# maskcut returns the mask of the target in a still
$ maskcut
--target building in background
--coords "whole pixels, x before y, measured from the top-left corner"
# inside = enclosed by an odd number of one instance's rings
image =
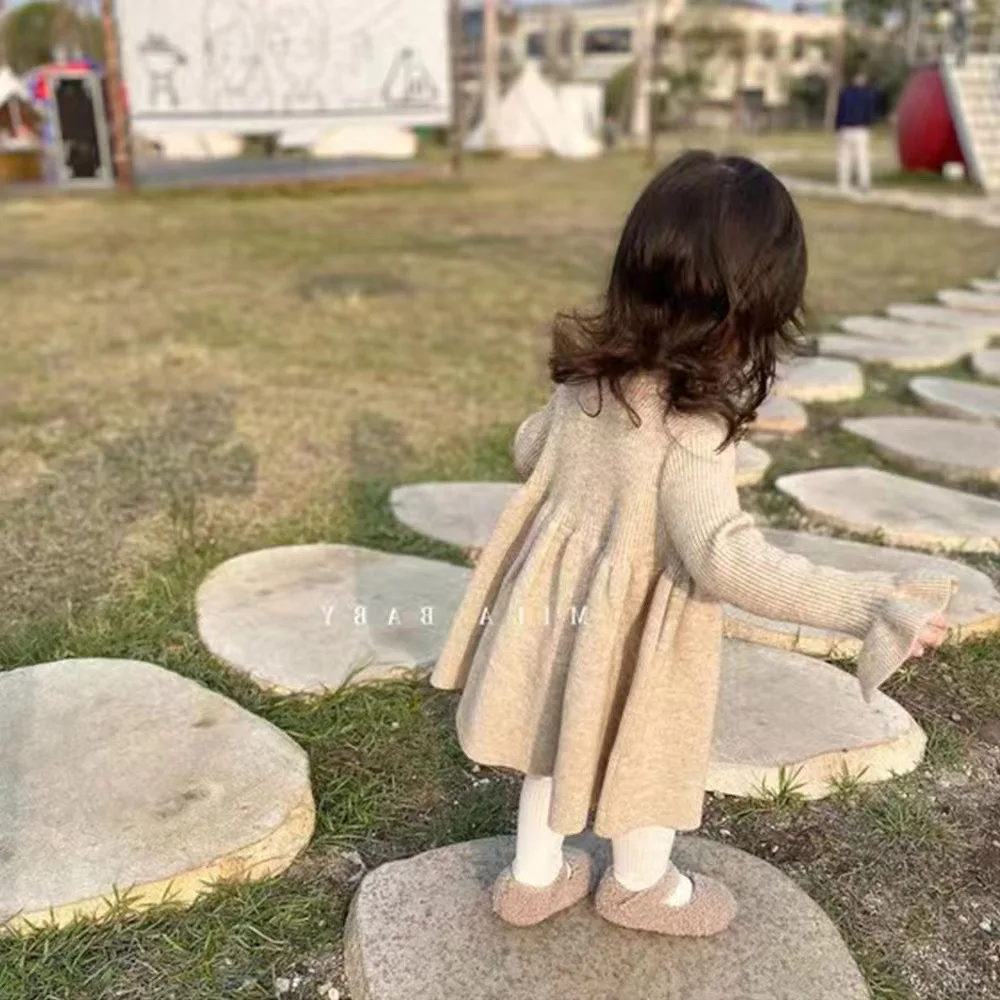
[[[828,81],[836,78],[839,47],[846,28],[843,15],[801,5],[793,11],[780,11],[750,0],[699,3],[694,0],[659,0],[655,5],[661,65],[668,76],[698,78],[694,117],[703,123],[730,121],[733,104],[741,101],[749,116],[780,117],[781,110],[787,108],[796,83],[809,79]],[[507,5],[504,57],[506,65],[538,60],[550,75],[566,80],[607,82],[636,61],[639,51],[644,0],[582,0],[571,4]],[[474,55],[478,27],[481,23],[481,0],[465,0],[465,22],[470,55]]]

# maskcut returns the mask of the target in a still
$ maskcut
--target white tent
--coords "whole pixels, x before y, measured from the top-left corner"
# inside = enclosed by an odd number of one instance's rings
[[[30,103],[30,96],[27,89],[22,82],[9,67],[3,65],[0,69],[0,108],[15,98],[22,103]]]
[[[499,150],[520,156],[537,156],[549,153],[568,158],[589,158],[599,155],[602,150],[599,120],[594,121],[594,109],[600,107],[600,97],[595,102],[594,89],[584,85],[568,85],[563,88],[556,88],[544,78],[535,63],[529,62],[515,83],[502,98],[498,109],[495,141]],[[484,126],[482,122],[466,140],[466,147],[474,152],[488,149]]]
[[[227,132],[203,132],[177,131],[168,129],[160,130],[144,128],[138,131],[140,137],[158,146],[166,160],[191,161],[200,161],[235,158],[241,154],[243,147],[243,137]]]
[[[398,160],[414,159],[418,151],[418,142],[413,130],[389,125],[370,123],[343,126],[314,134],[309,142],[305,131],[299,134],[285,134],[281,140],[283,147],[293,142],[300,142],[302,147],[307,148],[311,156],[318,158],[368,158]]]

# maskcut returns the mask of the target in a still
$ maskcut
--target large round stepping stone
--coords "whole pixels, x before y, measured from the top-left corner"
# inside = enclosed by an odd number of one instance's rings
[[[831,402],[857,399],[864,395],[864,378],[861,370],[854,362],[825,358],[810,358],[795,361],[780,368],[774,391],[775,395],[793,399],[803,403],[816,402]]]
[[[887,544],[927,549],[979,552],[1000,552],[1000,502],[867,467],[820,469],[786,476],[777,479],[776,486],[809,513],[828,523],[862,535],[880,534]]]
[[[887,310],[889,316],[910,322],[933,326],[960,327],[968,329],[978,329],[1000,334],[1000,317],[996,317],[991,314],[960,310],[941,305],[915,303],[891,304]]]
[[[1000,295],[1000,280],[996,279],[972,279],[968,284],[978,292],[994,295]]]
[[[1000,295],[993,295],[967,289],[945,289],[938,292],[938,299],[948,307],[964,310],[989,313],[1000,312]]]
[[[972,356],[972,364],[974,371],[981,377],[992,380],[1000,381],[1000,349],[982,351]]]
[[[806,431],[808,424],[808,417],[805,408],[794,399],[772,395],[759,408],[757,418],[751,429],[756,433],[780,435],[791,435]]]
[[[732,890],[738,901],[738,917],[725,933],[709,938],[680,939],[626,930],[606,923],[587,901],[534,928],[518,930],[499,921],[491,911],[490,886],[513,858],[513,839],[499,838],[454,845],[380,867],[364,879],[353,902],[345,933],[345,965],[348,987],[354,1000],[663,1000],[868,1000],[868,988],[836,928],[815,902],[776,868],[733,847],[685,835],[677,839],[674,857],[679,867],[716,877]],[[594,854],[597,872],[608,865],[607,846],[589,837],[575,842]]]
[[[945,378],[921,377],[912,380],[909,385],[910,390],[926,408],[948,416],[983,421],[1000,421],[1000,388],[986,386],[973,382]]]
[[[477,553],[489,540],[504,508],[518,490],[520,484],[501,482],[429,482],[398,487],[391,492],[390,503],[393,513],[400,522],[422,535],[457,546],[468,552]],[[761,481],[771,463],[771,456],[760,447],[744,441],[737,444],[737,482],[739,486],[753,485]]]
[[[747,441],[740,441],[736,447],[737,468],[736,473],[737,485],[741,487],[755,485],[762,481],[771,463],[771,456],[763,449]]]
[[[836,667],[797,653],[752,643],[726,640],[723,652],[721,689],[707,789],[750,798],[761,794],[762,789],[777,790],[783,779],[805,797],[815,799],[831,794],[836,780],[848,774],[862,782],[878,782],[913,770],[921,761],[926,741],[923,731],[902,707],[880,692],[867,705],[855,677]]]
[[[43,924],[65,925],[78,917],[101,917],[119,897],[131,911],[166,902],[185,905],[220,881],[264,879],[285,869],[310,840],[315,820],[307,756],[287,735],[225,698],[163,668],[135,661],[83,659],[29,666],[0,675],[0,929],[23,930]]]
[[[904,573],[921,571],[957,579],[960,586],[948,610],[950,641],[963,641],[977,635],[1000,630],[1000,595],[988,576],[962,563],[930,555],[799,532],[769,530],[764,532],[768,541],[782,549],[805,557],[818,564],[853,572],[879,572]],[[813,656],[854,656],[861,650],[861,641],[845,633],[763,618],[732,607],[727,607],[725,625],[727,636],[796,651]]]
[[[211,652],[268,689],[284,693],[321,693],[351,682],[377,679],[432,666],[469,581],[469,570],[442,562],[342,545],[319,544],[266,549],[233,558],[213,571],[198,590],[196,602],[200,637]]]
[[[958,341],[968,346],[983,347],[989,340],[991,335],[988,331],[975,329],[964,329],[957,327],[931,326],[882,317],[870,316],[853,316],[841,321],[840,325],[843,330],[852,335],[884,341],[925,343],[939,341],[952,344]]]
[[[930,417],[882,416],[843,421],[842,426],[848,431],[871,442],[879,453],[891,460],[897,460],[918,469],[940,474],[951,479],[974,479],[992,482],[1000,481],[1000,428],[988,424]]]
[[[836,357],[849,358],[865,363],[887,365],[904,371],[923,370],[943,367],[954,363],[969,353],[970,345],[964,340],[949,342],[943,339],[929,339],[902,341],[880,340],[840,334],[825,334],[818,338],[819,349],[822,354]]]

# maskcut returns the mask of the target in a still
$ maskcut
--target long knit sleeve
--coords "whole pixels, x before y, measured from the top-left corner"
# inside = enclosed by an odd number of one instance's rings
[[[543,449],[551,424],[553,411],[555,404],[555,394],[553,394],[546,406],[523,421],[516,432],[513,444],[513,459],[516,473],[522,481],[527,480],[533,471]]]
[[[709,595],[765,617],[843,631],[866,640],[859,661],[859,676],[866,698],[906,660],[913,643],[929,620],[947,607],[956,586],[955,580],[918,574],[852,573],[821,566],[768,544],[750,516],[741,510],[735,480],[735,448],[717,449],[722,439],[721,430],[707,419],[689,418],[695,430],[684,434],[670,451],[664,465],[660,487],[661,512],[675,549],[695,583]]]

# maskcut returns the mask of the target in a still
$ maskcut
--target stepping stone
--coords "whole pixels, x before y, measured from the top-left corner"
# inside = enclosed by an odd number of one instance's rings
[[[907,303],[890,305],[886,311],[890,317],[920,324],[935,326],[957,327],[984,330],[1000,335],[1000,319],[987,313],[979,313],[960,310],[940,305]]]
[[[871,442],[879,453],[891,460],[897,460],[918,469],[960,480],[971,479],[1000,483],[1000,428],[984,423],[926,417],[886,416],[843,421],[844,429]]]
[[[791,435],[806,431],[808,424],[808,416],[803,406],[794,399],[772,395],[763,404],[758,411],[758,417],[751,427],[754,432],[779,435]]]
[[[431,482],[398,487],[391,492],[390,506],[397,519],[412,530],[426,536],[461,548],[469,553],[478,553],[488,542],[505,507],[520,487],[517,483],[493,482]],[[761,482],[772,460],[764,449],[743,440],[737,446],[737,481],[739,486],[748,486]]]
[[[947,416],[976,420],[1000,422],[1000,388],[985,386],[973,382],[944,378],[922,377],[911,380],[909,389],[925,407]]]
[[[264,879],[284,870],[308,843],[315,823],[307,754],[280,730],[199,684],[151,664],[127,660],[77,659],[24,667],[0,675],[0,930],[27,930],[45,924],[64,926],[77,918],[105,916],[117,895],[131,911],[162,903],[188,904],[218,882]]]
[[[924,554],[799,532],[768,530],[763,533],[768,541],[782,549],[807,558],[815,563],[853,572],[877,571],[899,573],[926,571],[939,576],[951,576],[959,581],[960,587],[949,608],[949,640],[964,641],[975,636],[1000,630],[1000,595],[988,576],[962,563]],[[844,633],[763,618],[732,607],[726,607],[726,636],[821,657],[853,657],[861,650],[861,641]]]
[[[966,289],[945,289],[938,292],[938,299],[946,305],[952,308],[977,312],[1000,312],[1000,295],[992,295]]]
[[[943,367],[954,363],[970,352],[970,345],[966,342],[952,343],[942,340],[930,339],[907,341],[878,340],[839,334],[826,334],[819,337],[819,349],[822,354],[854,359],[865,363],[888,365],[901,370],[923,370]]]
[[[519,488],[517,483],[475,482],[431,482],[398,487],[392,491],[390,498],[391,510],[400,522],[422,535],[457,546],[468,552],[479,552],[488,542],[505,507]]]
[[[837,667],[797,653],[752,643],[727,640],[724,645],[721,689],[707,790],[744,797],[760,796],[762,789],[779,789],[783,775],[806,798],[819,799],[832,793],[835,781],[847,773],[863,783],[878,782],[916,769],[922,758],[927,737],[903,708],[881,692],[865,704],[855,677]]]
[[[847,333],[862,337],[891,342],[916,342],[922,344],[929,342],[955,343],[960,338],[962,343],[970,346],[981,347],[988,343],[991,336],[988,331],[982,330],[940,326],[936,327],[880,317],[868,316],[853,316],[841,321],[840,325]]]
[[[199,635],[210,651],[233,667],[250,675],[261,687],[281,693],[321,693],[354,682],[383,678],[432,666],[469,581],[469,570],[442,562],[348,546],[319,544],[273,548],[242,555],[218,566],[199,588],[196,599]]]
[[[772,461],[771,456],[763,449],[747,441],[740,441],[736,447],[737,469],[736,474],[737,486],[742,487],[755,485],[762,481]]]
[[[994,349],[980,352],[972,356],[972,366],[975,372],[983,378],[1000,381],[1000,349]]]
[[[1000,502],[867,467],[824,469],[789,475],[778,479],[775,486],[813,516],[843,529],[864,535],[880,534],[887,544],[917,548],[1000,553]]]
[[[862,370],[854,362],[824,358],[810,358],[797,360],[780,368],[778,379],[773,390],[775,395],[793,399],[803,403],[816,402],[831,402],[857,399],[864,395],[865,388]]]
[[[526,930],[505,925],[491,913],[491,885],[513,858],[514,838],[498,838],[448,846],[378,868],[364,879],[354,900],[345,931],[345,968],[348,988],[354,1000],[607,1000],[865,1000],[870,996],[862,976],[834,924],[793,881],[766,862],[727,845],[682,835],[675,845],[675,860],[682,869],[702,872],[727,884],[738,900],[738,914],[732,926],[717,937],[680,939],[625,930],[606,923],[590,904],[581,904],[540,925]],[[598,871],[608,866],[608,847],[592,838],[578,838],[574,843],[593,853]]]
[[[993,295],[1000,295],[1000,280],[994,279],[972,279],[968,284],[978,292]]]

